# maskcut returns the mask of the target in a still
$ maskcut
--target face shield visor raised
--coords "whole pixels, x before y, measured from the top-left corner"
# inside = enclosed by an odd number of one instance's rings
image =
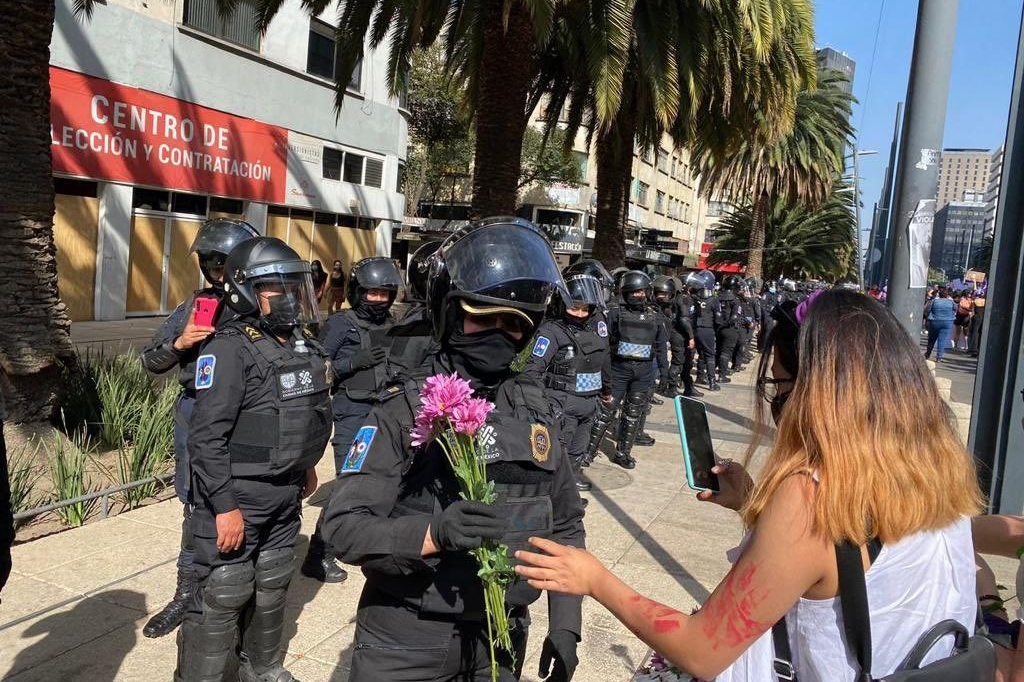
[[[572,307],[587,306],[590,313],[596,308],[605,308],[605,294],[604,289],[599,280],[589,275],[571,275],[565,281]]]
[[[322,319],[318,306],[308,264],[297,263],[276,265],[267,267],[283,270],[287,270],[293,267],[298,270],[305,264],[306,271],[284,272],[269,272],[251,277],[253,291],[258,301],[260,316],[273,331],[283,336],[295,329],[306,329],[315,334],[319,332]]]

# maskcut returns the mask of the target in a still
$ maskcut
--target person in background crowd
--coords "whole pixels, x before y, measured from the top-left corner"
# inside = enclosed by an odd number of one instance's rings
[[[360,431],[327,510],[323,531],[333,550],[344,560],[362,567],[366,580],[359,603],[349,682],[490,682],[490,654],[479,568],[468,552],[487,539],[523,548],[529,535],[542,535],[576,547],[584,547],[583,510],[568,457],[557,437],[557,415],[542,386],[525,374],[511,372],[511,364],[528,346],[553,296],[559,296],[564,286],[549,244],[538,228],[518,218],[492,218],[460,228],[446,240],[429,271],[428,299],[440,348],[415,375],[384,390]],[[411,446],[410,434],[426,377],[455,374],[469,382],[476,395],[494,404],[479,442],[498,500],[492,505],[461,499],[453,471],[436,441]],[[582,635],[580,598],[549,594],[547,632],[541,650],[539,676],[551,682],[570,682],[577,665],[577,645]],[[500,681],[511,682],[521,677],[530,625],[529,607],[541,594],[520,580],[509,585],[505,602],[515,657],[499,653]]]
[[[182,303],[168,316],[140,356],[141,364],[150,372],[158,375],[178,367],[177,379],[182,388],[181,394],[175,404],[174,427],[175,471],[174,483],[177,497],[184,504],[181,543],[177,564],[177,586],[171,601],[148,621],[143,630],[144,636],[152,638],[164,636],[174,630],[182,620],[195,588],[192,512],[195,501],[192,493],[188,447],[188,428],[196,398],[196,364],[201,344],[219,327],[236,316],[231,307],[223,304],[224,290],[223,285],[225,260],[233,248],[240,243],[258,236],[257,231],[249,224],[241,220],[218,218],[205,221],[199,230],[189,252],[197,254],[201,272],[208,286],[196,292]],[[208,320],[196,321],[197,312],[196,300],[215,305],[215,310]]]
[[[984,286],[975,293],[974,304],[974,314],[971,319],[968,331],[968,352],[973,357],[978,357],[980,351],[981,337],[987,299],[987,286]]]
[[[240,642],[239,682],[295,682],[283,665],[282,639],[287,593],[293,570],[295,540],[299,532],[301,501],[317,488],[316,467],[330,436],[330,363],[313,335],[320,322],[308,263],[279,238],[257,237],[236,245],[225,261],[225,301],[239,317],[221,326],[196,360],[196,400],[190,423],[188,443],[196,505],[193,520],[196,572],[199,584],[179,631],[176,682],[221,682],[229,656]]]
[[[443,243],[439,240],[424,244],[415,251],[411,257],[406,275],[407,283],[405,291],[405,301],[409,304],[403,317],[389,329],[388,334],[391,338],[391,347],[389,359],[394,374],[408,373],[418,368],[438,348],[432,334],[432,321],[429,310],[426,305],[426,285],[431,258]]]
[[[738,368],[734,363],[735,352],[741,341],[745,323],[744,310],[739,295],[743,287],[743,279],[737,275],[730,275],[722,282],[722,290],[718,297],[721,313],[716,326],[717,340],[717,354],[716,361],[719,377],[718,381],[723,384],[731,382],[730,374]]]
[[[871,285],[869,290],[868,290],[867,294],[873,298],[878,299],[881,297],[881,292],[878,284],[876,283]]]
[[[321,261],[314,259],[311,263],[311,274],[317,302],[320,303],[324,295],[328,280],[328,276],[323,267]]]
[[[346,279],[341,260],[335,260],[330,273],[328,283],[329,289],[328,312],[332,314],[341,310],[343,304],[345,300],[345,289]]]
[[[779,298],[776,281],[769,281],[764,284],[762,291],[760,306],[760,311],[759,328],[757,336],[757,348],[758,352],[763,352],[765,347],[765,340],[774,322],[772,315],[773,310],[779,302]]]
[[[934,348],[937,362],[942,360],[948,344],[954,323],[956,307],[946,287],[939,286],[935,297],[926,304],[924,313],[927,323],[928,337],[925,358],[930,358]]]
[[[389,332],[395,320],[390,312],[402,283],[402,278],[393,260],[386,257],[371,257],[360,260],[352,268],[349,279],[348,300],[350,308],[334,314],[326,321],[321,338],[324,349],[331,361],[334,376],[332,405],[334,429],[332,440],[336,476],[340,476],[355,435],[369,412],[376,397],[393,375],[389,362],[391,336]],[[335,583],[345,581],[348,573],[338,565],[325,548],[321,528],[323,517],[322,513],[301,568],[302,574],[322,582]]]
[[[968,331],[971,319],[973,318],[974,312],[973,296],[969,292],[965,292],[956,300],[957,306],[954,322],[953,339],[954,345],[954,349],[963,352],[968,351]]]
[[[838,597],[837,544],[854,544],[870,572],[866,588],[873,634],[879,633],[873,647],[872,680],[892,673],[921,635],[942,620],[953,619],[972,632],[977,612],[970,518],[983,506],[972,458],[966,453],[948,412],[934,407],[943,403],[927,367],[895,317],[876,301],[852,291],[836,290],[819,294],[807,307],[790,307],[799,330],[797,373],[773,355],[764,354],[758,383],[778,419],[778,434],[756,484],[738,464],[717,467],[722,494],[700,496],[740,512],[749,530],[732,557],[732,569],[697,613],[690,616],[642,596],[616,577],[588,552],[542,539],[530,539],[535,551],[517,551],[517,572],[537,588],[594,597],[646,643],[687,673],[718,682],[770,682],[786,673],[791,680],[855,680],[859,675],[844,636]],[[795,654],[790,661],[780,660],[773,646],[772,626],[780,622]],[[943,655],[934,651],[925,664]]]
[[[717,353],[716,327],[719,323],[721,316],[721,305],[718,298],[714,296],[715,278],[710,271],[690,272],[685,282],[689,290],[693,306],[690,312],[694,331],[697,356],[697,383],[706,383],[710,391],[720,390],[715,370]]]

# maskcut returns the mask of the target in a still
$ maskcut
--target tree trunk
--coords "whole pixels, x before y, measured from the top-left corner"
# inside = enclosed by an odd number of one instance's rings
[[[512,4],[506,29],[503,19],[504,0],[482,0],[483,41],[476,111],[476,141],[473,171],[473,210],[480,217],[499,215],[513,215],[517,206],[518,182],[520,172],[523,138],[529,114],[526,110],[529,91],[537,66],[537,54],[531,18],[519,0]]]
[[[749,245],[749,250],[746,271],[746,276],[763,279],[763,251],[765,242],[767,215],[769,208],[769,198],[767,192],[761,192],[755,204],[752,219],[752,224]]]
[[[73,357],[69,320],[58,294],[56,252],[53,233],[54,197],[51,169],[50,132],[49,45],[54,25],[54,2],[21,2],[10,4],[7,20],[0,23],[0,60],[5,65],[0,74],[0,291],[0,379],[10,422],[41,421],[52,417],[57,407],[61,365]]]
[[[631,181],[634,141],[636,130],[636,113],[632,104],[633,98],[624,91],[622,106],[607,130],[599,134],[596,147],[597,167],[597,205],[593,257],[601,262],[609,269],[623,266],[625,259],[625,228],[628,216],[628,198]],[[629,82],[629,74],[625,82]]]

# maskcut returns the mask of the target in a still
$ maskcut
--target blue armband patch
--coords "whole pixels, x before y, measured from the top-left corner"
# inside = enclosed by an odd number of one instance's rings
[[[551,341],[546,337],[540,335],[536,340],[532,353],[535,356],[540,357],[544,357]]]
[[[378,429],[374,426],[362,426],[355,436],[344,461],[341,468],[341,473],[354,472],[360,472]]]
[[[210,354],[198,356],[195,374],[195,389],[200,390],[210,388],[213,384],[216,360],[216,356]]]
[[[608,337],[608,330],[607,325],[605,321],[599,321],[597,325],[597,334],[601,337]]]

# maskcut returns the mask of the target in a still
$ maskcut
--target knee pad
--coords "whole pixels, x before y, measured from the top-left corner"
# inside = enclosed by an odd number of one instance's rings
[[[292,548],[277,549],[261,551],[258,556],[255,567],[255,580],[257,588],[261,590],[276,590],[287,588],[293,571],[294,552]]]
[[[623,412],[625,416],[637,418],[641,415],[648,404],[648,393],[629,393],[626,397],[623,407]]]
[[[203,592],[205,601],[209,606],[222,611],[240,612],[248,603],[253,596],[255,585],[255,569],[248,561],[244,563],[219,566],[213,569],[206,581]]]

